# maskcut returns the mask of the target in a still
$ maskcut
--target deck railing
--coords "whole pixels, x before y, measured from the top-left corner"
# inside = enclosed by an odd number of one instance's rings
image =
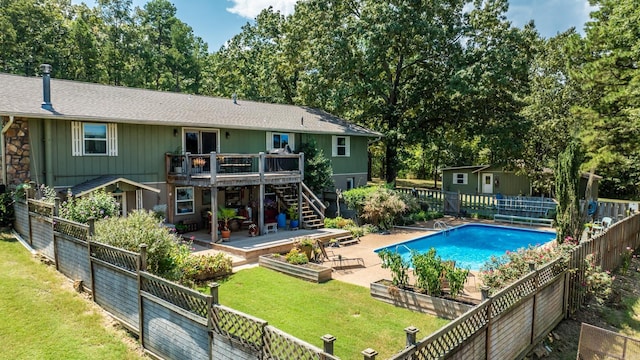
[[[258,176],[263,177],[270,174],[291,174],[302,175],[304,167],[304,154],[268,154],[264,153],[252,154],[218,153],[213,152],[206,154],[193,154],[188,152],[184,154],[174,154],[166,153],[165,158],[167,175],[180,176],[191,178],[211,178],[211,183],[215,183],[217,178],[227,176]]]

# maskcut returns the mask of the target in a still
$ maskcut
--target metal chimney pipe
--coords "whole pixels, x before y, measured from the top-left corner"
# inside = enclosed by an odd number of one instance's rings
[[[43,101],[41,105],[42,109],[49,110],[49,111],[53,110],[51,102],[50,78],[50,74],[52,67],[50,64],[43,64],[40,66],[43,73]]]

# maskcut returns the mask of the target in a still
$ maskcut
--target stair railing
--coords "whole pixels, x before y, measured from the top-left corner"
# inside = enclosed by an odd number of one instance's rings
[[[325,215],[326,206],[322,202],[303,182],[301,182],[302,190],[302,195],[303,199],[314,212],[319,216],[322,221],[324,221]]]

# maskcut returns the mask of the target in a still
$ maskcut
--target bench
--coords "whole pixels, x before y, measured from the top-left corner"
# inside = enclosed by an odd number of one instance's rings
[[[538,225],[553,227],[554,220],[552,219],[521,216],[498,214],[494,214],[494,221],[498,221],[507,222],[513,224]]]

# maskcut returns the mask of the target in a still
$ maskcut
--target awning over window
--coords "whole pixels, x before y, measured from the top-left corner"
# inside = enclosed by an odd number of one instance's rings
[[[81,197],[99,189],[104,188],[109,192],[118,192],[127,191],[127,187],[132,190],[137,189],[141,189],[151,191],[156,193],[160,193],[160,190],[126,178],[109,175],[92,179],[77,185],[71,188],[71,192],[74,197]]]

